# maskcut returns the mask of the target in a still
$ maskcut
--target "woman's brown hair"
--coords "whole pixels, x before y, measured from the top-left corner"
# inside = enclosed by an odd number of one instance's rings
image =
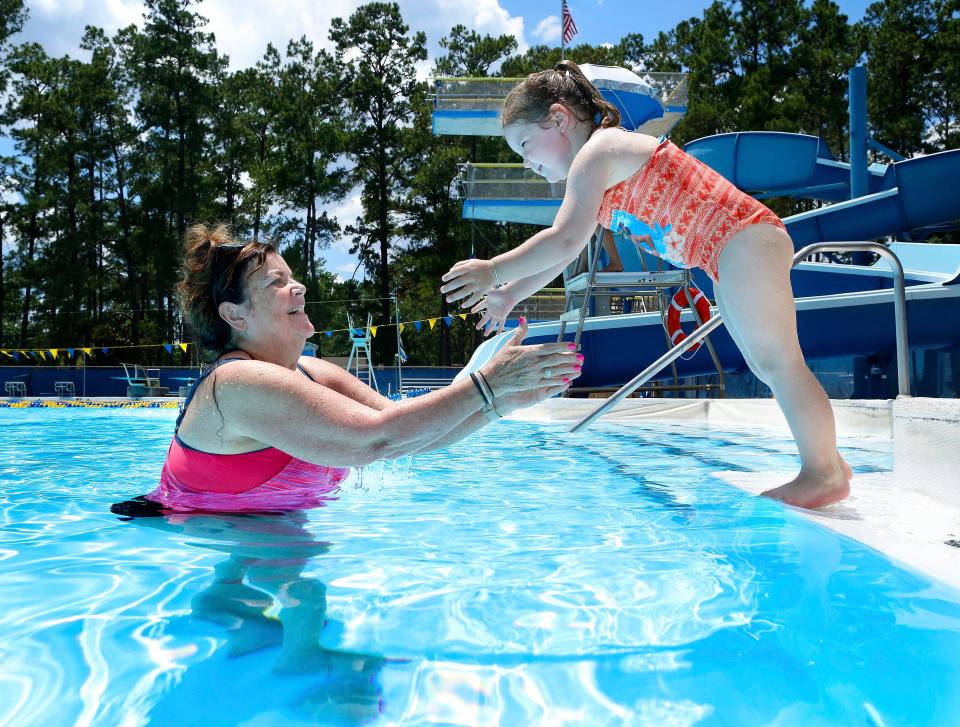
[[[581,122],[589,121],[602,128],[620,126],[620,112],[605,99],[574,62],[564,59],[551,69],[532,74],[510,91],[505,99],[501,115],[502,127],[515,123],[541,123],[547,118],[552,104],[560,103],[570,108]]]
[[[214,227],[198,224],[187,229],[184,241],[184,253],[180,279],[176,292],[181,309],[196,333],[199,344],[208,359],[215,358],[230,348],[233,330],[219,314],[219,304],[225,302],[240,304],[246,301],[245,279],[262,266],[268,254],[277,251],[274,245],[256,240],[236,241],[229,226],[220,224]]]

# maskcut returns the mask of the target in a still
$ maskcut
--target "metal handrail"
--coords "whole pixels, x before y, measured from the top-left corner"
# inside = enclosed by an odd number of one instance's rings
[[[808,245],[795,254],[791,268],[817,252],[873,252],[887,259],[894,273],[894,305],[898,379],[898,395],[910,397],[909,361],[907,343],[907,326],[905,284],[903,268],[895,253],[882,244],[870,242],[840,243],[825,242]],[[569,431],[575,432],[588,426],[606,411],[652,378],[663,369],[704,338],[723,322],[719,310],[710,320],[699,327],[679,344],[668,351],[611,396],[592,412],[577,422]]]

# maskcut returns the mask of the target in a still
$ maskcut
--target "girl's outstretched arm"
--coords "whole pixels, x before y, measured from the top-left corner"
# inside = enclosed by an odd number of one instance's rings
[[[490,260],[467,260],[458,263],[441,278],[446,283],[440,288],[449,302],[460,301],[463,308],[475,305],[488,291],[499,285],[533,276],[558,266],[564,266],[574,259],[587,243],[597,225],[596,216],[610,182],[616,162],[616,151],[605,134],[596,134],[578,153],[570,169],[565,196],[552,226],[538,233],[516,248]]]
[[[483,329],[485,336],[494,333],[502,333],[508,314],[518,303],[538,291],[563,272],[568,263],[561,263],[532,276],[512,282],[494,291],[488,291],[487,296],[471,309],[471,313],[481,313],[481,318],[475,326],[478,330]]]

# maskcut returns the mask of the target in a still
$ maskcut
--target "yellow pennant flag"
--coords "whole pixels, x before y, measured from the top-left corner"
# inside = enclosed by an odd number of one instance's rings
[[[53,348],[49,350],[50,354],[53,359],[56,359],[59,349]]]
[[[430,318],[432,319],[428,319],[429,324],[431,331],[435,327],[437,319],[435,318]]]
[[[189,343],[180,343],[179,346],[181,350],[185,353],[187,352],[188,347]]]
[[[46,360],[46,352],[42,350],[38,351],[37,352],[45,362]]]
[[[401,333],[404,331],[405,325],[404,323],[399,323],[399,332]]]
[[[2,354],[10,358],[14,358],[13,355],[6,350],[2,350]]]
[[[93,355],[92,350],[92,348],[82,348],[83,353],[87,355],[87,356],[91,356]]]
[[[467,320],[467,314],[465,313],[460,313],[462,314],[458,314],[461,319],[465,321]]]
[[[370,329],[372,335],[374,338],[377,334],[377,331],[378,327],[376,326],[371,326]]]

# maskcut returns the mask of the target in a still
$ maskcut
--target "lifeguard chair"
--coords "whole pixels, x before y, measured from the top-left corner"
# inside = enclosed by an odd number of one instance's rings
[[[373,370],[371,352],[370,352],[372,337],[371,331],[372,319],[372,314],[368,314],[365,328],[360,328],[354,325],[352,318],[348,312],[347,320],[352,345],[347,364],[347,371],[354,374],[358,379],[365,382],[379,393],[378,383]]]

